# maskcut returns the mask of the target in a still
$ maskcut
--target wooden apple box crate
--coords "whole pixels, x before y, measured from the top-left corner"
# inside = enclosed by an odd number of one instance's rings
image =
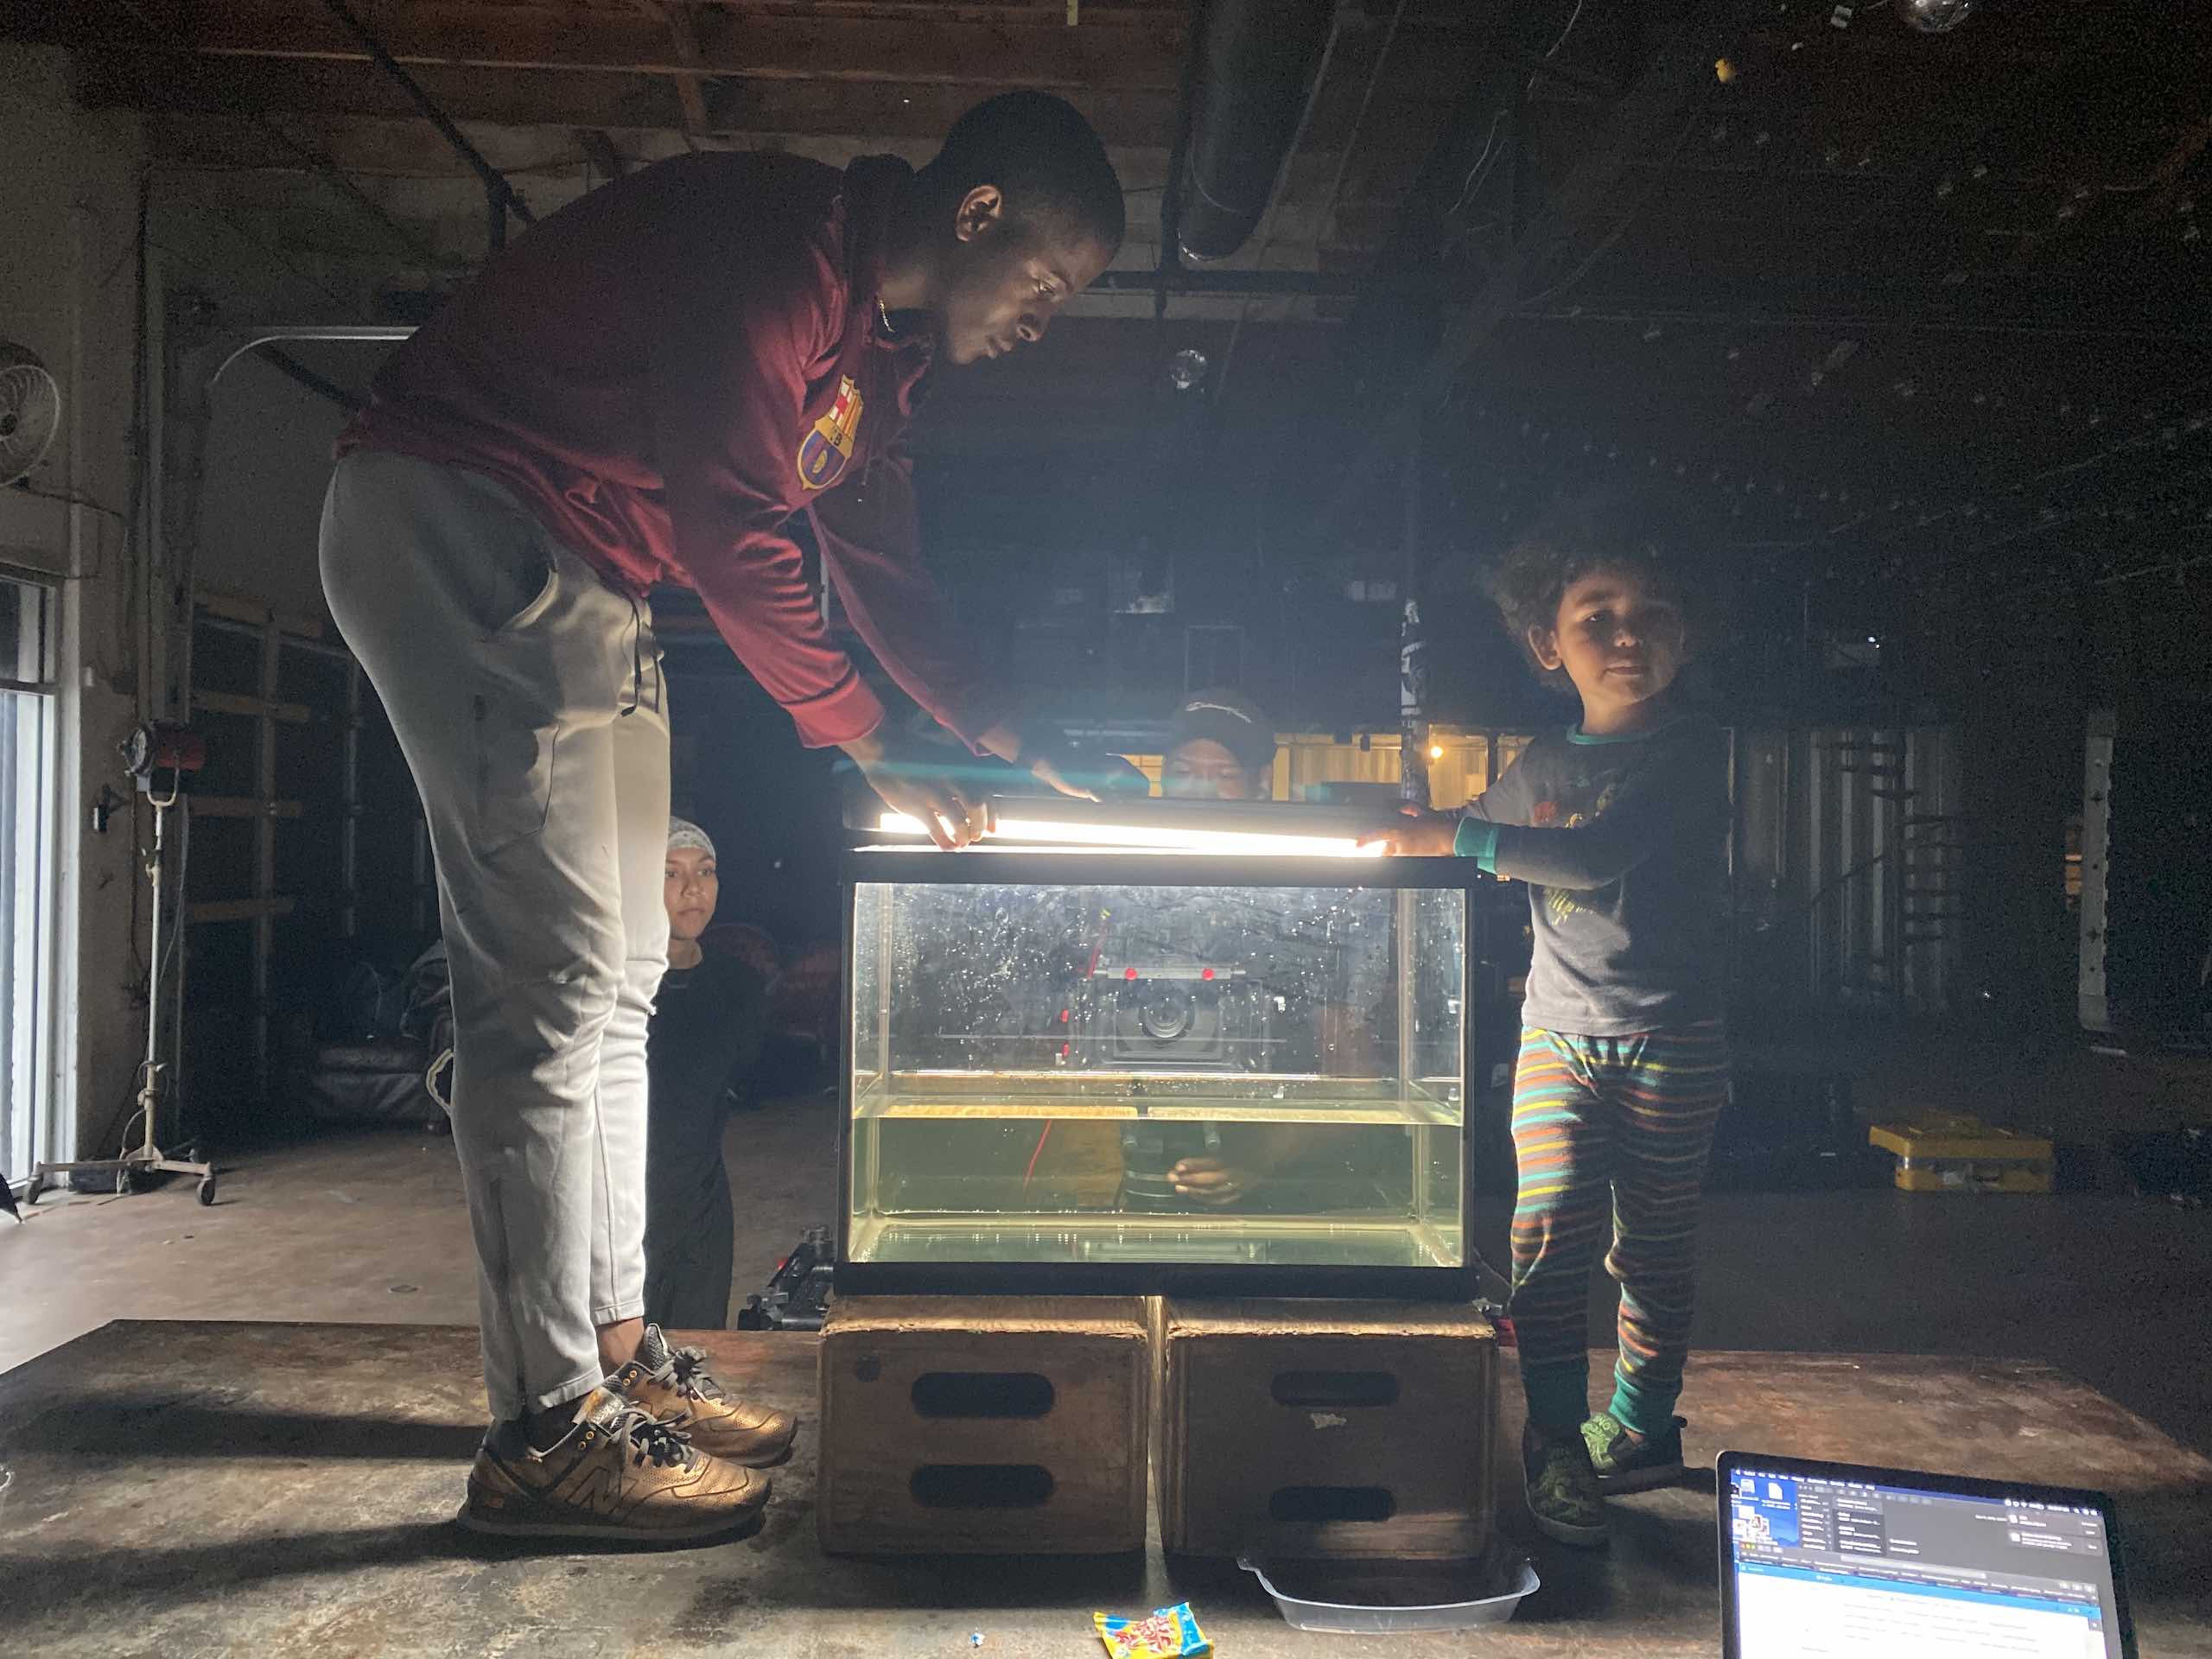
[[[1494,1326],[1465,1307],[1408,1303],[1278,1300],[1196,1302],[1169,1299],[1154,1306],[1158,1389],[1155,1459],[1161,1542],[1169,1552],[1227,1557],[1250,1551],[1287,1559],[1445,1559],[1482,1556],[1492,1541],[1499,1360]]]
[[[1137,1298],[887,1296],[839,1299],[831,1307],[820,1346],[820,1466],[817,1521],[822,1548],[832,1553],[1106,1554],[1142,1549],[1146,1533],[1147,1448],[1153,1370],[1145,1306]]]

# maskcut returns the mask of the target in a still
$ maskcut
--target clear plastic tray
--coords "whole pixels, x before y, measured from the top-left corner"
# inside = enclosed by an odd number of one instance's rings
[[[1279,1562],[1245,1557],[1238,1565],[1254,1574],[1292,1627],[1316,1632],[1384,1635],[1451,1630],[1508,1621],[1522,1599],[1540,1588],[1541,1579],[1526,1560],[1495,1565],[1471,1562]],[[1507,1591],[1462,1599],[1442,1599],[1462,1592],[1491,1589],[1501,1581],[1513,1586]]]

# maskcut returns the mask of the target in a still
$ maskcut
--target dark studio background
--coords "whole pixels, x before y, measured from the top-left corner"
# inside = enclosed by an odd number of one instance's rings
[[[738,40],[736,11],[702,7],[706,73],[686,79],[629,42],[627,9],[575,13],[560,49],[592,74],[534,68],[516,7],[468,7],[482,64],[447,63],[429,0],[391,0],[377,23],[433,97],[543,213],[612,175],[690,145],[792,147],[833,162],[887,148],[923,161],[955,112],[1003,85],[1062,87],[1106,138],[1127,188],[1130,234],[1114,268],[1033,349],[938,377],[912,435],[929,563],[1025,709],[1138,747],[1187,688],[1238,685],[1290,732],[1395,734],[1401,603],[1413,592],[1425,618],[1431,719],[1466,733],[1523,732],[1567,711],[1529,679],[1483,592],[1499,553],[1556,504],[1599,492],[1627,502],[1697,575],[1707,623],[1684,692],[1739,728],[1739,975],[1784,1023],[1946,1021],[2046,1042],[2077,1040],[2078,868],[2086,721],[2115,711],[2110,977],[2121,1019],[2172,1034],[2197,1027],[2208,931],[2203,740],[2212,671],[2212,259],[2205,236],[2212,13],[2174,4],[1985,0],[1949,32],[1923,32],[1889,3],[1374,0],[1344,10],[1271,212],[1236,257],[1203,270],[1161,259],[1195,11],[1174,0],[1085,5],[1079,30],[1009,5],[923,17],[855,2],[829,49],[788,20]],[[161,166],[148,217],[168,258],[180,342],[276,317],[416,318],[485,254],[481,182],[315,7],[264,28],[291,0],[220,0],[179,43],[100,7],[56,8],[10,32],[70,47],[78,100],[143,120]],[[835,936],[840,786],[709,632],[694,600],[657,599],[674,692],[677,799],[721,843],[724,919],[762,922],[790,954]],[[397,958],[429,931],[404,787],[372,736],[378,817],[362,817],[362,942]],[[257,502],[296,429],[302,548],[310,540],[329,435],[295,416],[266,421],[199,486],[205,500]],[[315,606],[312,567],[246,527],[208,537],[203,568],[231,587]],[[280,927],[269,1017],[297,1014],[334,951],[335,906],[306,904]],[[385,346],[292,345],[285,410],[359,396]],[[196,894],[246,891],[245,840],[197,845]],[[252,969],[232,935],[189,947],[234,1007]],[[271,143],[270,120],[311,131],[356,195]],[[270,255],[243,289],[214,279],[255,247]],[[1898,897],[1891,874],[1916,868],[1942,903]]]

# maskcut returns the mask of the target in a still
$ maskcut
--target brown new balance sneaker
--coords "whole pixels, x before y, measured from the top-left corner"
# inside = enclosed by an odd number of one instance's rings
[[[607,1383],[664,1422],[680,1429],[701,1450],[718,1459],[757,1468],[775,1464],[788,1457],[798,1425],[791,1413],[750,1404],[726,1392],[709,1370],[706,1354],[693,1347],[671,1351],[658,1326],[648,1325],[636,1357],[616,1371]]]
[[[766,1477],[703,1453],[681,1433],[610,1387],[585,1396],[575,1429],[543,1453],[529,1448],[517,1425],[502,1425],[487,1437],[471,1471],[459,1522],[475,1531],[501,1535],[605,1539],[642,1542],[695,1541],[727,1535],[758,1516],[771,1496]]]

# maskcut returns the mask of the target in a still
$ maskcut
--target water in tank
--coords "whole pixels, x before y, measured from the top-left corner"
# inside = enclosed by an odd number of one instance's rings
[[[1129,880],[1129,859],[906,853],[856,866],[848,893],[850,948],[841,1283],[890,1289],[1046,1287],[1186,1288],[1198,1281],[1227,1291],[1448,1294],[1465,1268],[1464,977],[1468,896],[1423,860],[1300,864],[1299,886],[1260,860],[1180,863],[1173,880]]]

